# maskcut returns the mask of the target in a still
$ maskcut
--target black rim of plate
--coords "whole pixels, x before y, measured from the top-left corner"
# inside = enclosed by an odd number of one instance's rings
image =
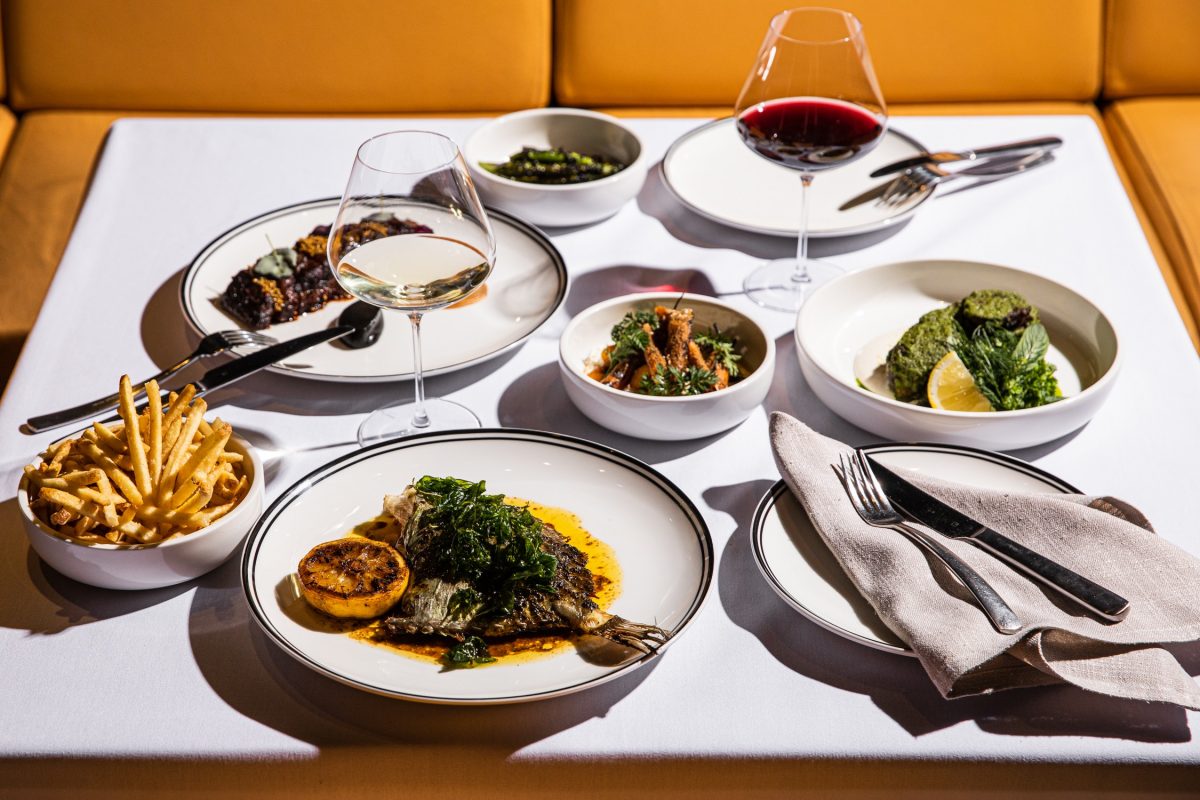
[[[692,212],[706,219],[731,228],[765,235],[796,238],[796,231],[762,227],[756,227],[724,218],[704,210],[687,199],[672,183],[666,166],[678,150],[694,137],[711,128],[731,123],[735,117],[729,116],[711,121],[688,131],[671,144],[659,164],[664,184],[672,196]],[[858,235],[888,228],[910,218],[935,192],[922,192],[917,202],[907,206],[901,206],[897,212],[875,223],[835,229],[808,231],[809,238],[833,238]],[[917,153],[928,152],[926,148],[912,136],[902,132],[889,125],[883,136],[893,135],[914,147]]]
[[[881,651],[915,658],[915,653],[906,646],[900,647],[875,639],[867,638],[837,625],[808,608],[788,591],[773,571],[764,554],[762,542],[765,522],[780,496],[789,490],[782,478],[771,486],[760,500],[753,516],[751,542],[755,560],[759,569],[773,590],[790,606],[810,621],[842,637]],[[967,446],[933,443],[879,443],[861,447],[868,453],[903,452],[935,452],[988,461],[1035,478],[1051,488],[1067,494],[1083,494],[1078,488],[1056,476],[1030,463],[1010,455]]]
[[[554,315],[562,305],[569,287],[569,276],[563,256],[545,234],[534,225],[508,213],[489,206],[484,207],[489,218],[496,218],[515,228],[537,243],[545,252],[553,264],[558,280],[558,288],[554,299],[541,323],[524,335],[487,354],[453,365],[423,371],[426,377],[450,373],[471,367],[497,357],[521,345]],[[189,302],[190,289],[204,263],[231,238],[252,227],[292,214],[340,203],[341,197],[327,197],[284,206],[261,214],[237,224],[217,236],[201,249],[188,265],[180,282],[179,303],[188,324],[197,335],[203,336],[213,332],[202,327]],[[393,373],[360,377],[350,377],[334,374],[285,369],[275,364],[264,368],[271,372],[305,379],[368,383],[411,380],[411,373]],[[236,320],[231,319],[231,324],[236,325]]]
[[[707,598],[714,572],[714,546],[707,524],[697,508],[680,488],[648,464],[618,450],[578,438],[555,433],[517,428],[483,428],[421,434],[383,442],[348,453],[317,468],[285,490],[260,517],[248,536],[242,554],[240,571],[244,594],[256,622],[274,643],[306,666],[339,682],[380,695],[421,702],[466,705],[483,705],[515,703],[562,695],[610,681],[654,659],[670,646],[691,623]],[[260,547],[273,521],[312,486],[345,469],[382,453],[435,443],[439,441],[488,440],[531,441],[589,454],[626,468],[649,481],[665,494],[684,512],[695,535],[702,560],[702,571],[695,595],[667,643],[657,651],[626,662],[595,678],[541,692],[472,698],[410,693],[357,680],[328,668],[294,645],[268,619],[253,578]]]

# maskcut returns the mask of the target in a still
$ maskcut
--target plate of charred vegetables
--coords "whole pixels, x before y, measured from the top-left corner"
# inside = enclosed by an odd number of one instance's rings
[[[659,656],[683,632],[701,606],[712,580],[713,552],[709,531],[695,507],[677,487],[649,466],[603,446],[560,435],[514,429],[487,429],[427,434],[374,445],[327,464],[283,492],[249,535],[242,562],[243,585],[253,616],[275,643],[307,666],[345,684],[386,696],[442,704],[504,704],[549,698],[578,691],[614,679]]]
[[[714,435],[739,424],[761,405],[771,385],[775,358],[774,342],[748,313],[727,302],[700,294],[676,293],[634,293],[588,307],[574,318],[560,337],[559,367],[568,396],[582,413],[600,425],[623,434],[652,440],[685,440]]]

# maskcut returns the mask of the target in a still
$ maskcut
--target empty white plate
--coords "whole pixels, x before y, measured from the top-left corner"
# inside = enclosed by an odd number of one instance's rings
[[[764,234],[791,237],[797,236],[801,184],[799,172],[772,163],[754,153],[740,140],[733,117],[710,122],[684,135],[671,146],[663,160],[665,183],[683,204],[700,215],[735,228]],[[898,207],[888,208],[871,201],[843,211],[839,206],[873,187],[888,183],[892,177],[873,179],[868,174],[882,166],[926,151],[920,143],[905,134],[890,128],[876,147],[857,161],[818,173],[809,190],[809,235],[813,237],[834,237],[874,232],[907,219],[932,193],[920,193]]]

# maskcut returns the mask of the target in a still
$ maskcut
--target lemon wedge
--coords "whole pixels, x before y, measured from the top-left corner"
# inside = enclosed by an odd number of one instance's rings
[[[934,408],[955,411],[980,412],[989,412],[994,410],[987,399],[979,390],[970,372],[955,352],[951,351],[941,358],[931,372],[927,385],[927,394],[930,405]]]

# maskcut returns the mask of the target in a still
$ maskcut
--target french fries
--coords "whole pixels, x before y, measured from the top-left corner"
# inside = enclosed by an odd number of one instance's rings
[[[110,428],[97,421],[78,438],[59,442],[42,454],[39,465],[25,467],[32,509],[42,522],[60,535],[90,543],[152,544],[188,534],[211,524],[234,508],[245,496],[250,485],[244,458],[241,453],[226,450],[233,428],[222,420],[205,421],[206,402],[195,398],[195,388],[188,384],[179,394],[171,393],[164,408],[157,383],[146,383],[147,407],[139,414],[134,401],[136,394],[128,376],[122,376],[119,389],[122,426]]]

